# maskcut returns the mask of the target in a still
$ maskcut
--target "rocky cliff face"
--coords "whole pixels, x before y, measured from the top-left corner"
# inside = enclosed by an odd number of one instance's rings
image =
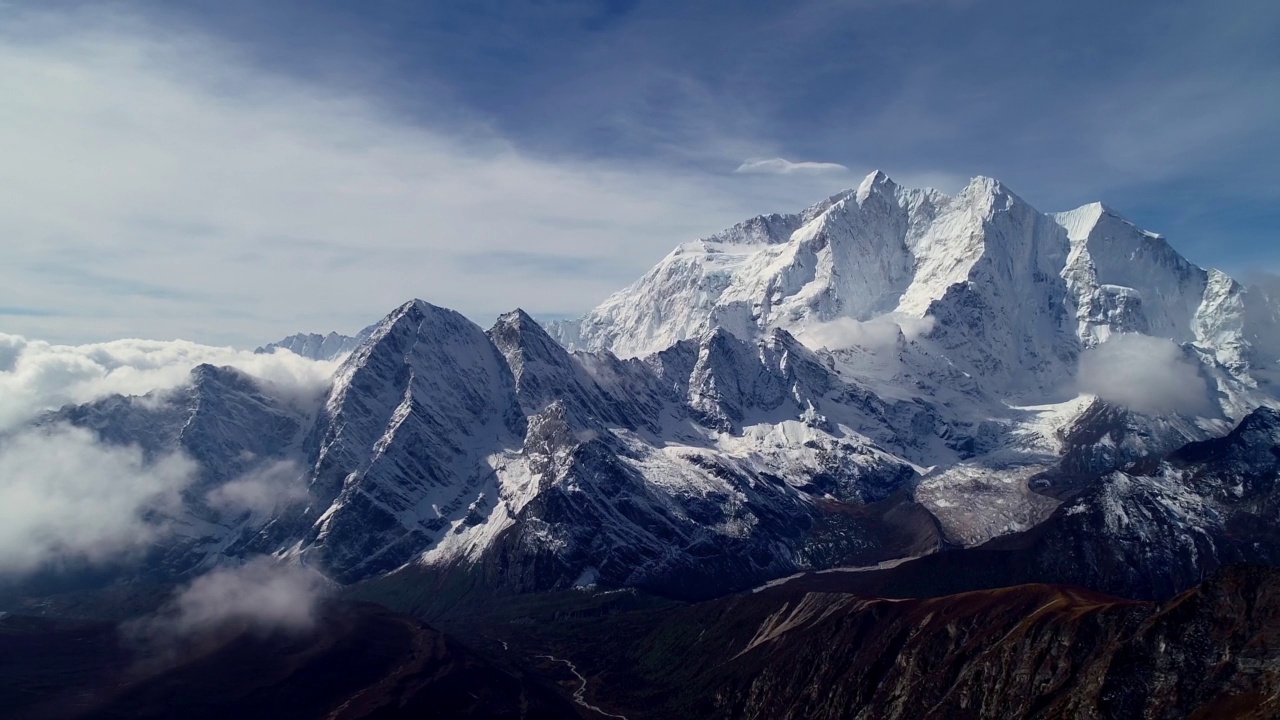
[[[414,300],[390,314],[338,370],[332,388],[308,440],[307,452],[315,458],[311,492],[322,511],[303,542],[304,549],[322,554],[325,567],[348,581],[400,566],[434,542],[477,501],[494,492],[495,480],[487,458],[506,449],[519,447],[526,422],[518,406],[512,374],[503,357],[479,328],[457,313]]]

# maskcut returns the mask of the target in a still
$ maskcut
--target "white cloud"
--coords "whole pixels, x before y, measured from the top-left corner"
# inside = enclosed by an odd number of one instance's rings
[[[268,512],[304,501],[308,498],[305,471],[298,462],[291,460],[276,460],[227,482],[206,494],[206,500],[212,508],[230,512]]]
[[[851,318],[838,318],[828,322],[811,324],[800,334],[799,339],[808,346],[815,349],[824,347],[832,350],[857,346],[874,352],[895,348],[900,337],[910,341],[930,332],[936,321],[931,317],[918,318],[891,313],[865,321],[858,321]]]
[[[328,583],[323,576],[311,569],[278,562],[262,555],[241,566],[215,568],[177,591],[171,602],[155,615],[129,623],[124,628],[126,634],[138,640],[161,643],[215,630],[227,625],[245,625],[260,631],[303,631],[314,625],[319,602],[323,599]]]
[[[1208,394],[1208,388],[1195,362],[1185,357],[1180,347],[1171,340],[1135,334],[1113,335],[1104,343],[1083,353],[1080,358],[1077,380],[1079,391],[1096,395],[1103,400],[1125,406],[1136,412],[1156,415],[1174,413],[1192,415],[1213,413],[1213,407]]]
[[[804,161],[800,162],[794,162],[781,158],[758,158],[745,160],[734,172],[746,174],[777,174],[788,175],[798,173],[831,173],[835,172],[846,173],[849,169],[845,166],[837,163]]]
[[[103,446],[89,431],[61,426],[26,431],[0,441],[0,573],[21,573],[64,561],[104,562],[119,559],[163,535],[166,529],[160,515],[178,506],[180,490],[193,479],[197,466],[181,454],[145,461],[139,448]]]
[[[0,181],[8,190],[0,199],[0,285],[40,314],[3,315],[6,331],[67,342],[127,336],[192,337],[207,342],[250,345],[298,331],[356,330],[415,295],[478,318],[537,300],[539,312],[581,312],[683,241],[715,232],[761,210],[799,209],[762,196],[733,178],[635,161],[611,164],[567,158],[549,160],[526,153],[477,124],[457,129],[429,127],[372,101],[256,67],[233,47],[174,28],[159,28],[97,9],[65,14],[9,13],[0,32]],[[500,262],[476,263],[475,257],[537,257],[536,272],[506,273]],[[555,273],[562,260],[567,268],[603,264],[603,271]],[[803,204],[837,188],[806,188]]]
[[[42,411],[56,409],[67,403],[82,403],[112,394],[140,395],[152,390],[176,387],[186,382],[191,369],[202,363],[235,367],[263,381],[266,388],[287,400],[296,400],[313,395],[327,384],[338,363],[327,361],[314,361],[286,351],[261,354],[182,341],[123,340],[78,346],[58,345],[0,333],[0,431],[29,420]]]

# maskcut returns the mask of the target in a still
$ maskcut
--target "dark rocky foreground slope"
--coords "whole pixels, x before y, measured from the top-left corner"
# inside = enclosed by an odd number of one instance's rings
[[[887,599],[806,589],[806,577],[745,594],[687,605],[624,591],[573,591],[507,597],[437,618],[448,634],[370,604],[330,603],[312,630],[295,634],[231,627],[175,645],[136,646],[115,624],[15,617],[0,618],[0,704],[7,718],[237,717],[346,718],[722,718],[835,720],[849,718],[1271,718],[1280,716],[1280,569],[1237,564],[1165,603],[1124,600],[1072,587],[1028,585],[917,599]]]
[[[787,585],[695,605],[598,615],[588,611],[558,617],[512,614],[505,644],[572,662],[588,683],[585,700],[631,720],[672,717],[830,720],[852,718],[1272,718],[1280,716],[1280,570],[1255,566],[1232,566],[1200,586],[1164,603],[1127,601],[1067,587],[1031,585],[912,600],[865,599],[851,594],[798,591]],[[476,637],[498,631],[492,623]]]
[[[176,718],[313,718],[352,719],[397,718],[498,718],[555,720],[578,717],[573,705],[549,684],[484,659],[439,632],[411,618],[371,605],[333,604],[322,610],[314,627],[301,633],[256,631],[242,626],[232,626],[180,642],[140,645],[113,623],[17,617],[0,618],[0,717],[41,719]]]

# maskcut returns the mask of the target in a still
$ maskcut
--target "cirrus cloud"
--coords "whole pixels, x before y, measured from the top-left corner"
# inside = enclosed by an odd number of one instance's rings
[[[128,336],[192,336],[207,342],[253,345],[299,330],[355,330],[404,301],[429,291],[434,302],[482,319],[538,298],[541,312],[581,312],[683,240],[710,234],[759,210],[759,199],[746,197],[741,178],[642,163],[541,156],[523,150],[478,121],[459,128],[422,123],[364,95],[256,65],[234,44],[188,28],[160,27],[143,15],[85,6],[73,12],[20,8],[0,28],[0,146],[7,151],[0,178],[13,191],[0,198],[0,283],[41,313],[4,316],[7,331],[71,341]],[[507,260],[522,253],[540,260],[514,275]],[[559,269],[585,266],[611,271],[567,274]],[[814,188],[803,201],[825,195]]]
[[[838,163],[805,161],[793,162],[779,157],[747,159],[734,172],[744,174],[773,174],[788,175],[800,173],[849,173],[849,168]]]

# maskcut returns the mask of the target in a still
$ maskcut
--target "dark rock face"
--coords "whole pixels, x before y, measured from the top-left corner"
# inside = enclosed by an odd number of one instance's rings
[[[455,312],[415,300],[389,314],[344,361],[324,395],[304,400],[275,398],[268,387],[231,369],[200,366],[187,386],[146,399],[118,397],[63,410],[56,418],[94,430],[105,443],[141,445],[150,455],[184,451],[200,464],[203,481],[188,494],[191,533],[160,549],[166,576],[176,576],[211,563],[263,553],[296,552],[340,582],[359,582],[394,570],[473,529],[483,533],[483,544],[435,563],[446,573],[469,564],[499,591],[544,591],[585,583],[650,589],[679,597],[702,598],[747,587],[807,567],[881,560],[936,547],[937,535],[900,514],[856,509],[899,498],[916,477],[915,469],[875,444],[827,421],[821,410],[856,397],[855,412],[873,416],[883,411],[874,396],[842,383],[822,361],[783,330],[749,343],[720,329],[646,361],[566,351],[521,310],[505,315],[487,333]],[[204,505],[206,492],[272,460],[294,462],[307,484],[305,501],[253,516],[226,518]],[[772,437],[745,437],[747,423],[775,429]],[[719,445],[721,437],[751,448],[743,458]]]
[[[515,379],[516,389],[522,411],[530,416],[540,413],[553,403],[559,403],[564,407],[569,424],[577,431],[605,427],[642,428],[657,429],[663,407],[670,399],[669,394],[662,391],[652,376],[638,363],[624,363],[608,356],[592,357],[595,362],[588,366],[585,358],[572,355],[552,339],[540,325],[520,309],[500,317],[487,334],[503,355]]]
[[[579,580],[616,587],[640,587],[677,597],[698,598],[712,596],[730,588],[745,587],[786,571],[789,558],[779,558],[773,545],[759,536],[798,538],[806,528],[809,511],[796,499],[772,496],[763,508],[714,496],[683,498],[678,506],[654,493],[635,469],[619,461],[616,455],[599,439],[573,448],[558,482],[539,493],[523,510],[516,526],[499,540],[484,562],[508,569],[503,576],[521,590],[546,590],[569,586]],[[749,517],[771,524],[750,536],[734,537],[714,532],[712,528]],[[777,517],[767,517],[782,502],[792,511]],[[746,487],[746,478],[737,478]]]
[[[306,408],[282,400],[234,369],[200,366],[188,386],[146,399],[113,397],[49,417],[93,429],[105,442],[139,445],[152,455],[181,449],[201,464],[201,481],[188,490],[189,527],[204,529],[153,552],[162,576],[178,575],[208,563],[209,547],[230,558],[295,548],[341,583],[380,577],[473,530],[481,535],[467,549],[436,559],[434,573],[466,572],[498,592],[539,592],[587,584],[637,588],[685,599],[704,599],[805,570],[896,561],[947,547],[937,525],[910,496],[917,471],[872,439],[852,436],[842,427],[874,425],[892,448],[923,442],[978,446],[978,440],[946,426],[937,408],[924,401],[887,403],[865,389],[841,380],[822,359],[781,329],[750,343],[718,328],[641,361],[566,351],[523,311],[506,314],[487,333],[455,312],[413,300],[378,323],[340,368],[328,393]],[[1166,599],[1231,561],[1274,562],[1280,559],[1280,509],[1275,491],[1280,413],[1259,409],[1229,435],[1112,472],[1151,451],[1164,452],[1182,436],[1177,422],[1146,418],[1098,402],[1061,431],[1065,449],[1055,470],[1032,480],[1032,488],[1066,502],[1040,526],[983,545],[856,576],[856,589],[887,595],[935,595],[1028,582],[1068,583],[1131,598]],[[308,482],[307,500],[264,517],[224,518],[203,504],[209,489],[282,457],[297,462]]]

